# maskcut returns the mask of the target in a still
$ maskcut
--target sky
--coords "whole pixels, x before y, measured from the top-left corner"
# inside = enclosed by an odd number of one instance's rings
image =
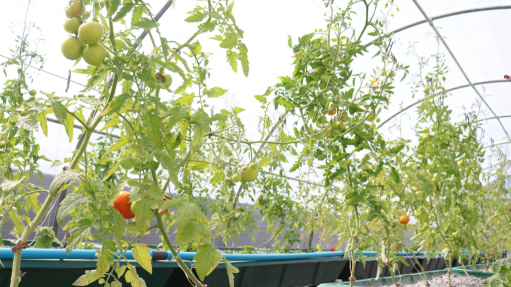
[[[325,26],[325,13],[329,11],[320,0],[237,0],[233,11],[239,27],[246,32],[243,41],[249,49],[250,73],[247,78],[240,72],[234,73],[225,60],[225,51],[218,46],[218,42],[207,38],[214,35],[204,35],[199,38],[204,50],[214,54],[210,59],[211,77],[208,81],[209,87],[218,86],[229,90],[228,96],[215,102],[215,112],[232,104],[246,109],[241,115],[250,139],[259,139],[258,118],[262,111],[253,95],[262,94],[268,87],[277,84],[279,76],[290,75],[293,71],[291,50],[288,46],[288,35],[296,43],[297,37]],[[434,21],[459,62],[472,82],[501,79],[506,72],[511,74],[511,55],[507,52],[511,43],[508,30],[511,25],[511,10],[497,10],[467,14]],[[68,36],[62,27],[66,17],[64,13],[68,1],[56,0],[33,0],[26,15],[27,0],[4,2],[0,14],[3,40],[0,46],[0,62],[10,55],[9,49],[14,47],[14,37],[7,27],[19,34],[21,26],[15,23],[23,20],[25,16],[40,28],[40,34],[44,41],[39,49],[45,56],[46,61],[43,70],[66,79],[70,69],[87,67],[83,61],[73,68],[73,61],[66,60],[61,54],[60,45]],[[436,52],[438,47],[433,35],[433,31],[427,23],[395,34],[393,50],[399,60],[410,67],[410,76],[417,72],[417,59],[409,53],[412,45],[420,56],[428,56]],[[177,0],[160,21],[160,28],[166,38],[182,42],[195,32],[196,25],[182,21],[188,16],[187,11],[205,2]],[[50,123],[49,136],[45,137],[40,131],[37,135],[44,154],[53,160],[69,158],[77,140],[69,143],[63,126]],[[511,0],[421,0],[420,3],[429,17],[457,10],[492,5],[511,5]],[[497,83],[476,86],[492,110],[498,115],[510,115],[509,83]],[[412,139],[415,135],[412,130],[416,120],[416,111],[412,108],[379,129],[390,139],[401,136]],[[35,89],[63,96],[71,96],[82,88],[74,83],[66,94],[66,80],[33,70]],[[446,102],[453,110],[453,121],[463,120],[463,113],[480,99],[471,87],[454,90]],[[400,11],[389,17],[389,31],[423,19],[425,19],[411,0],[395,0]],[[396,93],[387,109],[378,116],[384,120],[418,99],[411,96],[410,86],[411,76],[396,85]],[[440,45],[439,50],[446,55],[449,72],[446,82],[446,89],[468,84],[465,78],[444,46]],[[484,121],[481,138],[484,143],[507,141],[501,127],[496,120]],[[375,50],[370,47],[367,55],[354,61],[355,71],[362,72],[374,68],[374,63],[371,57]],[[155,14],[167,1],[159,0],[147,0]],[[51,162],[43,166],[45,173],[56,174],[61,168],[50,168]],[[72,80],[81,83],[87,83],[84,75],[72,74]],[[482,118],[494,116],[484,104],[482,110]],[[141,49],[148,52],[153,48],[147,38]],[[361,23],[362,9],[357,7],[359,14],[353,19],[356,25]],[[511,132],[511,118],[503,118],[502,122]],[[335,0],[334,7],[345,7],[347,1]],[[376,15],[380,18],[386,11],[381,6]],[[402,125],[401,130],[391,128],[397,121]],[[364,36],[363,43],[370,41],[371,36]],[[1,74],[0,82],[5,82],[5,76]],[[8,75],[13,76],[11,69]]]

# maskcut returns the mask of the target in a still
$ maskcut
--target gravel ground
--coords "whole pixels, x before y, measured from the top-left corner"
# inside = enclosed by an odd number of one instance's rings
[[[451,276],[451,287],[475,287],[484,286],[482,283],[483,279],[471,276],[470,277],[464,276]],[[428,281],[431,287],[444,287],[448,286],[448,276],[449,275],[445,274],[441,276],[436,276],[432,278]],[[399,286],[401,287],[426,287],[425,282],[420,282],[412,284],[405,284]],[[395,287],[395,285],[389,285],[385,287]]]

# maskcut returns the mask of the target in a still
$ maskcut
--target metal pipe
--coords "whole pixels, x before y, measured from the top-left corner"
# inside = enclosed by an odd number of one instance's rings
[[[435,25],[433,24],[433,20],[429,17],[427,15],[423,9],[417,1],[418,0],[413,0],[414,3],[421,12],[435,32],[451,56],[469,84],[477,94],[481,100],[495,117],[497,117],[496,113],[493,110],[476,88],[474,84],[470,80],[468,76],[446,42],[445,40],[439,32]],[[509,134],[500,120],[501,119],[497,119],[508,139],[510,139]]]
[[[404,112],[410,108],[424,101],[425,100],[421,99],[411,104],[397,112],[390,117],[385,120],[377,127],[378,129],[386,123],[391,120],[398,115]],[[489,81],[474,82],[473,85],[478,85],[496,83],[502,83],[506,82],[507,83],[511,83],[510,81],[506,80],[487,80]],[[448,89],[446,89],[446,92],[448,92],[459,89],[469,87],[471,87],[470,84],[465,84],[467,85],[462,85],[458,86]],[[435,97],[441,94],[442,93],[438,93],[433,95]]]
[[[500,10],[511,9],[511,5],[497,5],[493,6],[489,6],[460,10],[439,15],[431,17],[432,21],[459,15],[471,13],[495,10]],[[428,23],[428,20],[421,20],[414,22],[405,26],[398,28],[386,34],[386,36],[391,35],[422,24]],[[379,39],[376,39],[364,45],[366,47],[373,45]]]

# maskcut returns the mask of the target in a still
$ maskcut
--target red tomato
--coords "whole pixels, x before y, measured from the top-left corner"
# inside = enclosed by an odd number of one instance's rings
[[[337,250],[333,247],[329,250],[331,251],[335,251]]]
[[[404,224],[408,224],[410,220],[410,218],[406,215],[402,215],[400,218],[400,223]]]
[[[148,244],[144,243],[141,243],[144,245],[148,247]]]
[[[113,207],[113,208],[118,210],[125,219],[130,219],[135,217],[135,216],[131,211],[131,204],[129,203],[129,199],[130,193],[125,191],[121,191],[114,202]]]

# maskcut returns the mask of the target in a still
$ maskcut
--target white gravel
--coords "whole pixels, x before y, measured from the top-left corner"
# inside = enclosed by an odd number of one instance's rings
[[[484,279],[479,278],[471,276],[469,277],[465,276],[461,276],[451,275],[451,287],[475,287],[484,286],[482,282]],[[428,280],[430,287],[448,287],[448,273],[440,276],[435,276]],[[411,284],[409,283],[407,284],[405,283],[399,286],[402,287],[425,287],[425,281],[415,283]],[[388,285],[384,287],[395,287],[395,285]]]

